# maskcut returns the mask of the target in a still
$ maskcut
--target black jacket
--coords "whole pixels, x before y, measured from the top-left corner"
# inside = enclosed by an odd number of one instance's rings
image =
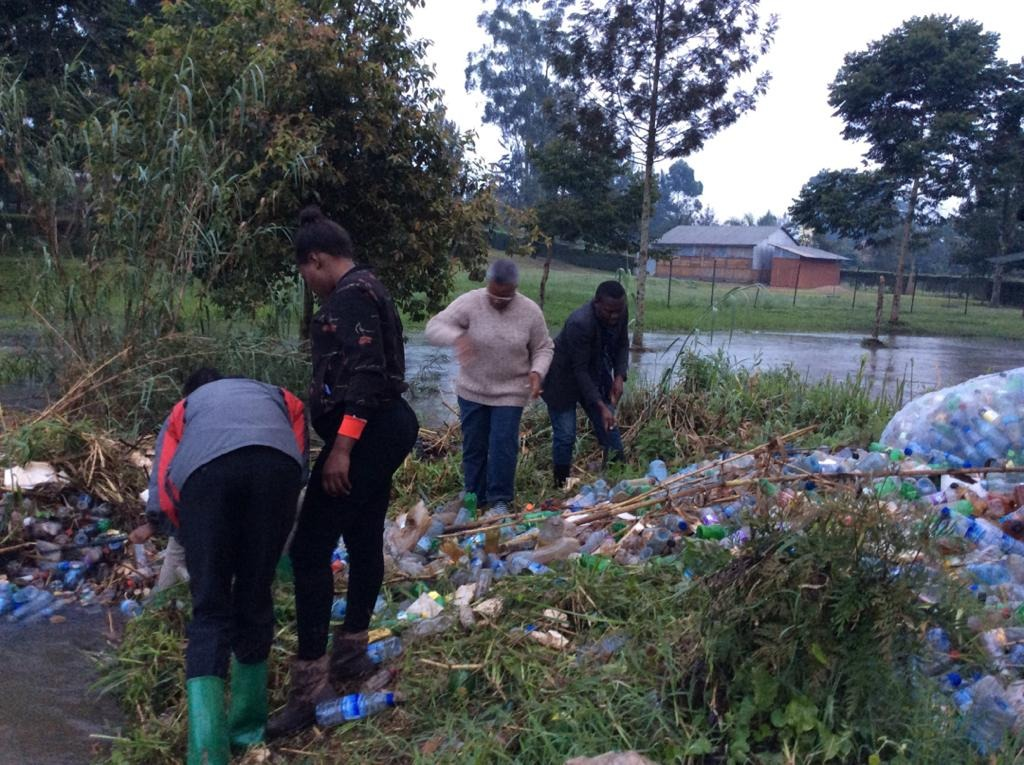
[[[567,409],[575,406],[577,402],[587,405],[596,405],[602,399],[598,387],[602,369],[602,351],[601,326],[594,312],[592,304],[588,302],[573,312],[566,321],[562,330],[556,338],[554,356],[550,369],[543,385],[543,400],[553,409]],[[624,311],[614,331],[615,342],[613,351],[614,367],[614,376],[621,376],[625,381],[628,367],[628,312]]]
[[[333,434],[345,413],[367,419],[381,406],[398,398],[407,388],[404,378],[405,366],[402,324],[389,293],[366,266],[356,266],[343,276],[312,321],[311,334],[313,376],[309,392],[309,407],[312,424],[322,438]]]

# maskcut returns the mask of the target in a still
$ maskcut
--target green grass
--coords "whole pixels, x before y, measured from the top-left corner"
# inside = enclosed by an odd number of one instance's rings
[[[789,509],[789,529],[780,529],[770,505],[762,505],[753,543],[736,559],[714,544],[690,539],[679,554],[638,567],[612,566],[601,573],[571,562],[558,565],[554,576],[503,578],[488,594],[503,598],[506,610],[498,619],[407,644],[397,686],[407,699],[399,709],[323,731],[310,731],[272,746],[282,762],[449,763],[560,763],[569,757],[635,748],[660,763],[745,762],[772,763],[969,763],[978,761],[933,685],[917,669],[925,628],[940,624],[962,641],[972,607],[951,582],[946,606],[927,606],[916,595],[920,574],[893,575],[893,568],[909,550],[928,550],[927,526],[908,536],[911,519],[895,520],[881,508],[848,501]],[[180,763],[185,742],[182,631],[189,605],[182,590],[129,625],[118,657],[105,666],[104,687],[121,694],[130,726],[114,744],[110,762],[120,765]],[[291,586],[279,584],[275,593],[280,630],[271,658],[272,707],[284,702],[286,662],[295,645]],[[561,652],[540,645],[521,634],[526,625],[559,629],[573,644]],[[626,638],[622,649],[601,655],[593,647],[612,635]],[[387,589],[392,604],[415,595],[412,583]],[[455,586],[444,578],[429,584],[447,595]],[[565,626],[543,615],[551,607],[565,614]],[[964,662],[977,668],[977,653],[968,650]],[[388,625],[394,605],[375,623]]]
[[[715,285],[713,306],[711,283],[673,280],[669,305],[667,278],[648,278],[646,328],[651,331],[702,332],[753,331],[802,332],[841,332],[869,335],[874,327],[875,292],[860,288],[853,307],[853,290],[842,285],[834,290],[799,291],[794,307],[792,291],[722,283]],[[903,299],[900,334],[1024,339],[1024,319],[1019,308],[993,308],[976,301],[969,301],[965,315],[963,299],[918,291],[911,313],[909,295]],[[186,296],[185,315],[193,332],[224,334],[242,327],[254,327],[263,334],[291,337],[297,336],[301,307],[301,292],[296,278],[283,280],[270,291],[269,304],[241,322],[230,321],[218,307],[197,300],[195,295]],[[617,278],[615,274],[554,263],[548,280],[545,314],[552,331],[558,330],[570,312],[591,298],[600,281]],[[0,333],[34,327],[36,322],[25,309],[25,299],[32,294],[31,260],[24,257],[0,258],[5,278],[0,281]],[[538,260],[521,260],[521,292],[537,301],[543,266]],[[461,271],[455,278],[455,295],[483,286]],[[634,316],[635,279],[627,274],[622,278]],[[886,334],[891,295],[886,295],[881,332]],[[406,319],[406,329],[421,330],[425,322]],[[492,250],[492,258],[502,254]]]
[[[667,279],[651,277],[646,282],[646,329],[654,331],[715,331],[842,332],[870,335],[874,325],[876,292],[860,289],[853,307],[853,290],[843,286],[831,291],[799,291],[794,307],[792,290],[766,288],[720,283],[715,286],[713,308],[710,282],[673,280],[669,304]],[[970,300],[965,316],[963,299],[952,299],[918,290],[910,313],[910,297],[906,295],[901,304],[901,321],[898,330],[902,334],[1024,339],[1024,319],[1019,308],[995,308]],[[544,309],[550,327],[559,329],[570,312],[590,299],[600,281],[617,278],[615,274],[557,265],[550,272]],[[520,260],[522,293],[538,300],[542,266],[537,260]],[[482,286],[460,273],[455,281],[456,292],[460,293]],[[635,280],[628,275],[622,278],[629,297],[631,316],[634,315]],[[891,295],[886,294],[881,332],[886,335]]]

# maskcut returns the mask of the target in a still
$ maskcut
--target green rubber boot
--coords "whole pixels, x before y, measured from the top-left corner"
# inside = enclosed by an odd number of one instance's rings
[[[227,765],[230,759],[224,707],[224,679],[216,676],[202,676],[189,679],[186,683],[188,707],[188,744],[187,765]]]
[[[231,667],[231,694],[228,718],[228,735],[231,749],[240,751],[263,741],[268,714],[267,699],[267,687],[268,669],[266,661],[255,664],[240,664],[233,656]]]

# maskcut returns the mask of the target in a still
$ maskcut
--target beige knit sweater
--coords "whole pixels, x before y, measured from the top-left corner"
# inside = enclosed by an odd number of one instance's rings
[[[525,406],[529,399],[530,389],[529,372],[536,372],[544,379],[552,360],[554,346],[541,310],[535,302],[517,292],[505,311],[498,311],[488,302],[486,289],[476,289],[459,296],[444,310],[428,321],[424,337],[433,345],[453,345],[459,337],[466,336],[470,342],[472,350],[468,358],[462,360],[456,383],[456,393],[466,400],[490,406]]]

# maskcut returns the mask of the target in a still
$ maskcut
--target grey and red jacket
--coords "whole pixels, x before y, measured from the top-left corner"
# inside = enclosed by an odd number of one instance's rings
[[[178,524],[178,504],[181,489],[192,473],[218,457],[244,447],[261,446],[273,448],[295,459],[305,473],[308,463],[308,441],[304,407],[302,401],[284,388],[244,378],[227,378],[203,385],[173,407],[158,436],[150,479],[146,515],[151,524],[166,531],[165,517],[175,528]]]
[[[366,266],[355,266],[342,277],[313,319],[310,330],[313,368],[308,400],[312,426],[325,441],[333,438],[344,415],[351,415],[366,420],[380,407],[399,398],[406,389],[403,331],[400,317],[387,290]]]

